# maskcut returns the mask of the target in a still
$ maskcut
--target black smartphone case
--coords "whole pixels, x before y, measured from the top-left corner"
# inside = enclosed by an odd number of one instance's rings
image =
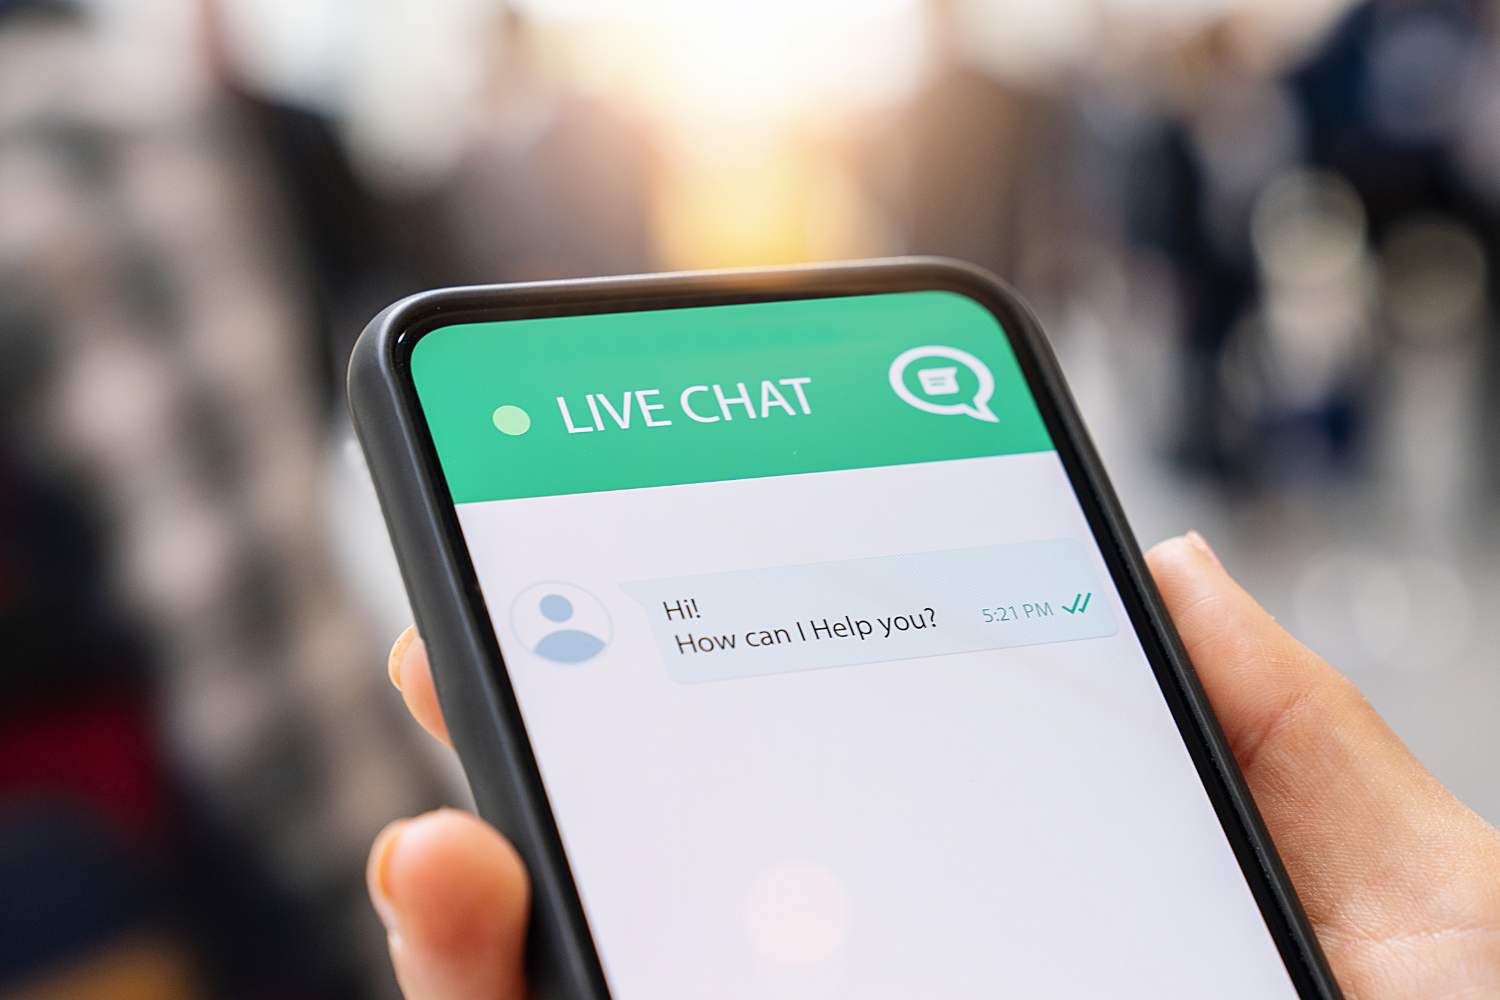
[[[901,258],[816,266],[640,276],[445,289],[413,295],[386,308],[368,325],[354,348],[348,374],[349,402],[421,634],[425,638],[445,719],[471,786],[479,813],[512,841],[529,869],[534,897],[526,957],[536,997],[604,1000],[610,995],[536,763],[407,367],[412,345],[427,330],[453,323],[934,289],[958,291],[989,307],[1006,332],[1217,814],[1301,998],[1335,1000],[1341,993],[1147,568],[1038,321],[1015,292],[1000,280],[973,265],[937,258]]]

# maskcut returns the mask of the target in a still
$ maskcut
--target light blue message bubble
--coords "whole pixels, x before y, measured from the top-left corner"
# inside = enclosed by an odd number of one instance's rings
[[[679,682],[690,683],[1102,637],[1115,634],[1119,627],[1083,545],[1075,539],[1052,540],[625,583],[620,586],[645,609],[668,673]]]

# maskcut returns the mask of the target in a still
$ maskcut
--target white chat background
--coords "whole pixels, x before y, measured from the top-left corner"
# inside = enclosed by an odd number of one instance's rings
[[[458,513],[612,993],[617,999],[946,997],[1287,998],[1292,987],[1131,629],[1103,638],[684,685],[669,679],[643,607],[619,589],[622,582],[1070,537],[1085,544],[1118,621],[1128,621],[1055,452],[741,481],[459,505]],[[612,642],[594,659],[569,667],[533,655],[509,630],[510,603],[525,587],[547,580],[575,583],[604,602],[613,624]],[[777,950],[777,920],[807,948]]]

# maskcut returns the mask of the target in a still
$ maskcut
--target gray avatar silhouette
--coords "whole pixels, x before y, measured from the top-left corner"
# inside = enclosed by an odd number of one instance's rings
[[[554,662],[569,664],[580,663],[594,656],[604,648],[605,643],[591,634],[573,629],[562,629],[545,636],[535,647],[536,654]],[[541,598],[540,607],[541,614],[550,621],[562,624],[572,619],[574,615],[573,603],[559,594],[551,594]]]

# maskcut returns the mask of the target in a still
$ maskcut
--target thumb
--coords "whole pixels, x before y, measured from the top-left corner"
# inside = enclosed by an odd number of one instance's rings
[[[1159,544],[1146,559],[1309,915],[1344,987],[1353,996],[1459,996],[1500,974],[1500,834],[1460,803],[1414,757],[1349,681],[1282,629],[1227,573],[1202,538],[1195,533]]]
[[[523,864],[511,845],[485,822],[467,813],[445,809],[391,824],[378,837],[372,849],[367,874],[372,901],[387,930],[392,961],[406,1000],[522,1000],[527,996],[523,960],[529,905],[529,883]]]

